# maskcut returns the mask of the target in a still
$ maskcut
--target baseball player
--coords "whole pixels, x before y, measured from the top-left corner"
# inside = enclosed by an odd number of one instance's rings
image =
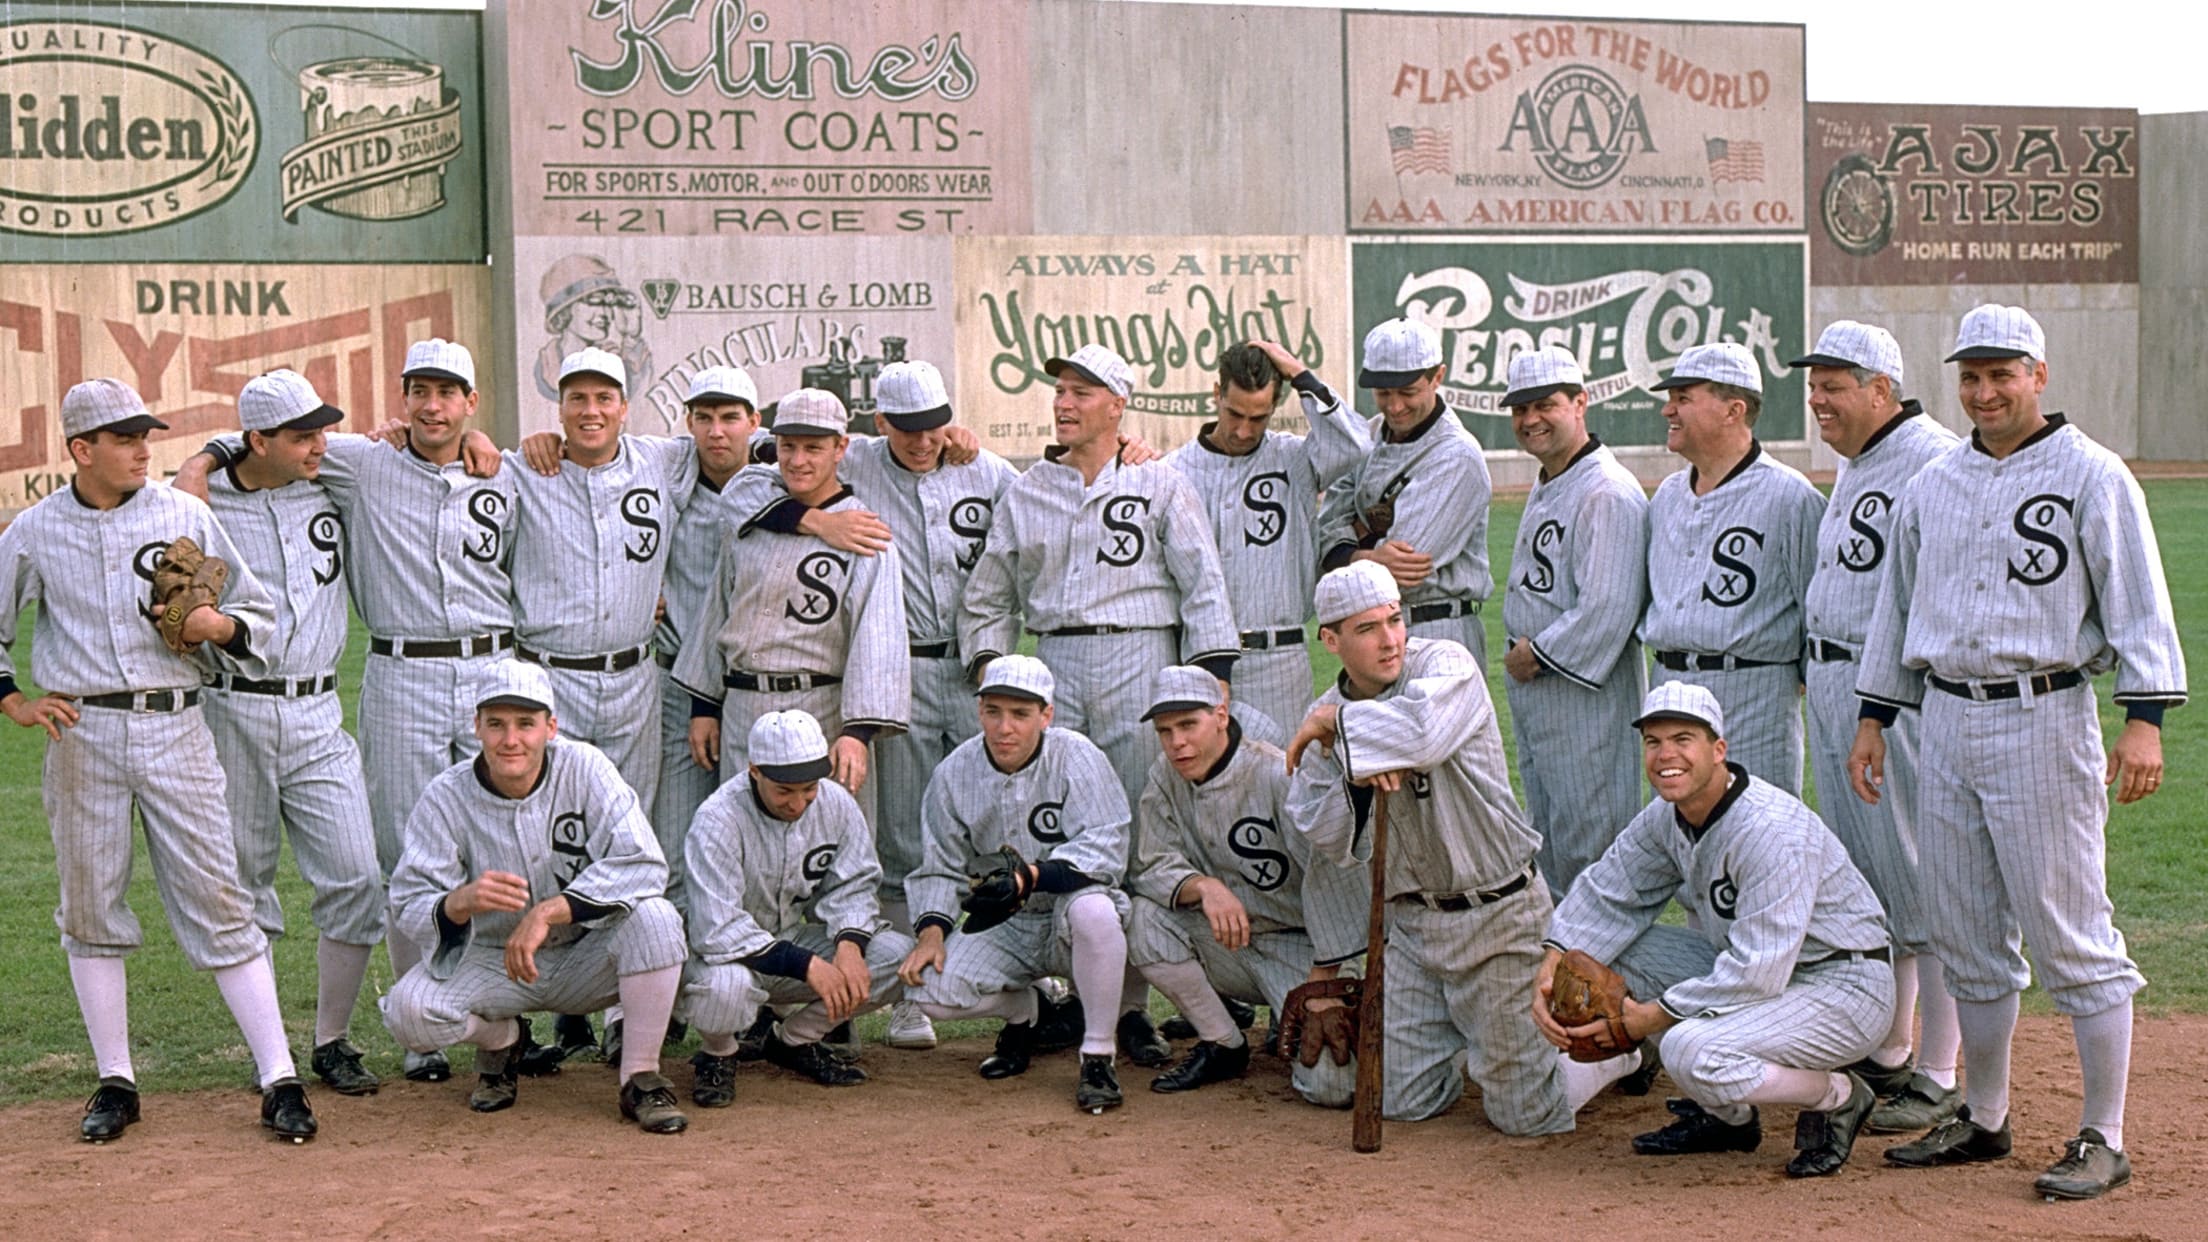
[[[1127,885],[1135,895],[1129,927],[1129,956],[1192,1024],[1198,1041],[1184,1059],[1153,1079],[1151,1090],[1176,1093],[1238,1076],[1249,1066],[1250,1046],[1219,997],[1270,1006],[1277,1015],[1291,989],[1308,980],[1335,978],[1342,963],[1365,948],[1359,935],[1370,898],[1363,871],[1313,856],[1307,840],[1293,829],[1287,813],[1288,778],[1282,750],[1248,736],[1228,712],[1225,691],[1201,668],[1179,665],[1158,673],[1148,713],[1163,754],[1153,766],[1137,810],[1138,848]],[[1350,1098],[1355,1083],[1345,1068],[1322,1060],[1316,1067],[1292,1066],[1291,1079],[1300,1095],[1330,1103]],[[1313,938],[1330,930],[1346,936],[1320,947]],[[1323,914],[1306,922],[1305,911],[1314,906]]]
[[[1306,715],[1285,755],[1293,774],[1287,812],[1315,855],[1347,868],[1370,861],[1370,813],[1380,790],[1390,795],[1386,886],[1371,899],[1390,902],[1382,1113],[1390,1119],[1421,1120],[1441,1114],[1460,1097],[1469,1071],[1489,1120],[1508,1135],[1568,1132],[1577,1106],[1640,1064],[1633,1054],[1581,1066],[1555,1055],[1521,1015],[1541,961],[1540,940],[1553,906],[1533,864],[1539,842],[1512,798],[1500,732],[1482,673],[1470,652],[1452,640],[1408,637],[1398,581],[1378,562],[1362,561],[1328,572],[1317,585],[1315,607],[1321,640],[1342,662],[1343,674]],[[1311,929],[1315,946],[1361,942],[1358,911],[1349,927]],[[1329,907],[1306,905],[1306,919],[1317,922],[1334,913]],[[1314,1101],[1344,1107],[1352,1101],[1309,1092]]]
[[[343,522],[318,482],[328,428],[345,417],[296,372],[278,369],[246,382],[237,403],[247,442],[245,457],[209,478],[209,505],[240,551],[243,566],[271,590],[277,613],[266,641],[266,678],[221,671],[210,673],[203,712],[223,766],[242,883],[253,894],[256,921],[271,939],[284,933],[284,917],[274,886],[286,828],[298,866],[313,895],[318,982],[311,1064],[318,1077],[344,1095],[373,1094],[380,1084],[346,1036],[374,946],[386,936],[384,898],[358,745],[343,727],[335,672],[348,627]]]
[[[401,1046],[424,1052],[462,1042],[475,1045],[480,1082],[468,1101],[476,1112],[502,1111],[515,1103],[519,1015],[536,1010],[584,1014],[619,1002],[630,1034],[621,1049],[619,1109],[648,1133],[676,1133],[688,1124],[659,1068],[660,1050],[687,954],[681,917],[662,894],[667,871],[637,797],[602,751],[559,736],[552,683],[542,666],[502,658],[485,668],[475,695],[481,754],[447,768],[425,789],[406,830],[406,850],[390,888],[395,916],[431,952],[384,998],[384,1021]]]
[[[72,483],[37,502],[0,532],[0,647],[13,649],[21,610],[36,600],[34,678],[45,691],[33,698],[16,683],[12,650],[0,652],[0,710],[20,726],[46,732],[42,795],[55,847],[60,896],[55,918],[100,1078],[81,1125],[82,1138],[99,1143],[116,1138],[141,1115],[129,1043],[125,958],[142,944],[140,923],[128,905],[134,808],[144,827],[150,866],[179,948],[192,967],[211,972],[253,1055],[262,1093],[261,1124],[296,1142],[312,1138],[318,1128],[288,1048],[264,934],[254,919],[253,898],[241,884],[220,765],[201,710],[201,665],[172,651],[146,616],[156,558],[182,536],[233,566],[219,609],[204,605],[183,616],[178,636],[200,659],[212,645],[242,673],[265,673],[276,607],[203,502],[147,479],[148,432],[166,428],[127,384],[103,377],[75,385],[63,396],[61,426],[76,473]]]
[[[1826,501],[1801,474],[1765,453],[1753,432],[1761,407],[1761,367],[1746,346],[1728,342],[1690,347],[1654,390],[1666,392],[1667,446],[1689,464],[1662,481],[1649,504],[1648,605],[1639,636],[1654,656],[1654,684],[1683,679],[1711,688],[1728,717],[1732,760],[1792,795],[1800,794],[1804,752],[1801,694],[1804,641],[1802,602],[1815,562],[1817,531]]]
[[[776,1023],[765,1044],[766,1059],[830,1087],[865,1082],[865,1071],[831,1054],[820,1042],[832,1027],[896,1001],[903,990],[896,973],[915,942],[885,924],[875,898],[881,879],[870,830],[849,792],[829,781],[829,745],[817,722],[801,711],[764,712],[749,728],[747,776],[723,785],[703,806],[686,840],[691,887],[691,961],[683,995],[688,1019],[703,1034],[692,1097],[701,1107],[725,1107],[733,1102],[737,1033],[749,1029],[765,1005],[796,1006]]]
[[[1492,486],[1481,445],[1439,397],[1444,368],[1439,332],[1419,320],[1395,319],[1378,324],[1366,335],[1358,385],[1370,389],[1380,413],[1371,425],[1374,449],[1357,470],[1330,490],[1322,511],[1319,541],[1323,569],[1371,559],[1389,571],[1404,594],[1406,618],[1413,636],[1455,640],[1484,665],[1484,630],[1477,614],[1492,591],[1486,537]]]
[[[1873,1132],[1923,1132],[1952,1116],[1961,1100],[1955,1084],[1959,1037],[1940,962],[1929,950],[1914,825],[1919,712],[1911,709],[1888,734],[1887,776],[1896,795],[1870,805],[1847,792],[1847,759],[1861,702],[1855,695],[1861,651],[1877,596],[1897,498],[1920,469],[1958,444],[1958,438],[1924,413],[1916,399],[1902,399],[1903,361],[1898,343],[1882,328],[1842,319],[1824,328],[1813,351],[1790,365],[1809,368],[1809,404],[1821,437],[1844,461],[1819,527],[1817,561],[1804,603],[1810,752],[1823,817],[1880,899],[1895,946],[1896,1001],[1891,1026],[1869,1059],[1854,1068],[1882,1098],[1866,1125]],[[1921,1005],[1925,1037],[1918,1065],[1910,1063],[1915,1019]]]
[[[1877,898],[1832,833],[1801,801],[1728,761],[1723,708],[1707,687],[1673,680],[1653,688],[1637,721],[1647,776],[1657,795],[1571,888],[1551,920],[1532,1007],[1535,1025],[1560,1048],[1575,1034],[1608,1040],[1608,1027],[1600,1021],[1567,1031],[1548,1014],[1555,967],[1568,948],[1614,963],[1630,984],[1623,1025],[1629,1038],[1659,1040],[1662,1064],[1687,1097],[1669,1103],[1676,1121],[1632,1140],[1637,1154],[1663,1156],[1756,1149],[1761,1140],[1759,1105],[1800,1106],[1790,1177],[1828,1176],[1844,1165],[1877,1097],[1847,1066],[1875,1048],[1890,1019],[1893,991],[1888,937]],[[1674,898],[1696,918],[1693,928],[1653,925]]]
[[[1641,783],[1630,724],[1644,692],[1645,669],[1635,631],[1647,600],[1648,503],[1635,477],[1586,428],[1588,397],[1578,359],[1558,346],[1513,355],[1504,400],[1518,444],[1540,462],[1541,470],[1521,519],[1505,584],[1506,686],[1526,811],[1541,840],[1537,866],[1557,900],[1641,805]]]
[[[1271,341],[1250,341],[1223,351],[1213,392],[1215,417],[1188,443],[1164,459],[1188,481],[1207,511],[1240,637],[1241,654],[1234,667],[1234,697],[1287,729],[1300,721],[1311,700],[1313,679],[1304,630],[1317,573],[1316,516],[1319,493],[1360,464],[1373,447],[1366,426],[1298,359]],[[1270,430],[1270,421],[1293,387],[1311,428],[1308,437]]]
[[[1862,721],[1848,761],[1851,783],[1866,802],[1880,800],[1886,725],[1920,702],[1923,720],[1917,768],[1916,830],[1931,945],[1956,1003],[1967,1076],[1964,1108],[1921,1140],[1888,1150],[1887,1160],[1912,1167],[1995,1159],[2009,1154],[2009,1055],[2020,993],[2032,976],[2018,947],[2021,938],[2056,1009],[2071,1018],[2083,1077],[2082,1128],[2035,1185],[2043,1196],[2089,1199],[2130,1180],[2122,1136],[2134,993],[2145,984],[2111,918],[2103,838],[2109,784],[2125,804],[2153,794],[2162,780],[2161,716],[2186,698],[2185,670],[2152,524],[2140,489],[2118,457],[2039,404],[2048,377],[2043,330],[2024,309],[1987,304],[1963,318],[1955,353],[1961,401],[1975,428],[1969,442],[1926,465],[1903,493],[1891,531],[1884,579],[1861,656]],[[2126,725],[2104,757],[2091,677],[2112,667]]]
[[[1068,975],[1085,998],[1076,1103],[1083,1111],[1098,1112],[1123,1103],[1115,1066],[1115,1019],[1126,973],[1128,894],[1118,886],[1127,866],[1129,810],[1104,753],[1084,736],[1053,724],[1055,684],[1051,670],[1035,657],[1009,654],[990,661],[977,694],[980,734],[954,747],[930,780],[923,806],[923,861],[906,882],[918,930],[917,943],[898,971],[915,1002],[935,1020],[997,1018],[1004,1022],[993,1054],[978,1066],[983,1078],[998,1079],[1025,1073],[1035,1050],[1038,1026],[1062,1018],[1036,984],[1047,976]],[[1024,860],[1015,887],[1022,900],[1007,921],[950,938],[969,876],[985,873],[1007,848]]]

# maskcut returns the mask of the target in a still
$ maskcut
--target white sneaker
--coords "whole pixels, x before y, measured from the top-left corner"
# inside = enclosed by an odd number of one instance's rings
[[[902,1001],[891,1005],[887,1041],[892,1048],[915,1050],[934,1049],[937,1045],[937,1035],[931,1020],[913,1001]]]

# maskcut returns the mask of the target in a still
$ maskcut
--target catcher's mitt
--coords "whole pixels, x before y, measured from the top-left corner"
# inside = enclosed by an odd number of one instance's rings
[[[972,879],[971,891],[961,905],[966,914],[963,930],[970,933],[985,931],[1009,920],[1022,908],[1033,890],[1033,876],[1025,859],[1010,846],[1000,848],[998,864],[985,874]]]
[[[155,556],[148,613],[168,647],[182,655],[195,646],[182,638],[185,620],[200,608],[217,606],[229,575],[229,566],[222,558],[205,555],[194,540],[181,536]]]
[[[1629,995],[1623,977],[1579,949],[1566,952],[1554,973],[1549,1005],[1550,1016],[1567,1030],[1597,1022],[1606,1022],[1610,1045],[1606,1047],[1589,1037],[1575,1037],[1566,1053],[1574,1060],[1584,1062],[1601,1061],[1631,1051],[1638,1042],[1629,1036],[1625,1022],[1625,1005]]]
[[[1353,1062],[1360,1018],[1363,980],[1348,977],[1304,982],[1289,992],[1277,1017],[1280,1024],[1280,1047],[1283,1056],[1294,1056],[1305,1068],[1316,1066],[1323,1052],[1332,1056],[1336,1064],[1346,1067]],[[1341,1006],[1312,1011],[1308,1002],[1323,998],[1339,999]]]

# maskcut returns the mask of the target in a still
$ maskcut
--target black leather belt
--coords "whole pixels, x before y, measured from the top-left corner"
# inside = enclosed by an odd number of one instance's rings
[[[1101,625],[1089,625],[1063,628],[1042,633],[1041,637],[1070,637],[1120,634],[1144,632],[1167,629],[1164,627]]]
[[[1393,900],[1415,904],[1419,904],[1440,912],[1463,912],[1482,905],[1495,903],[1527,888],[1535,875],[1535,868],[1530,865],[1513,879],[1491,890],[1467,893],[1435,894],[1416,892],[1397,895]]]
[[[613,673],[623,671],[636,666],[649,656],[651,649],[649,644],[603,655],[573,657],[547,654],[516,644],[516,656],[521,660],[563,670]]]
[[[1868,950],[1837,950],[1818,958],[1796,963],[1798,968],[1842,961],[1868,961],[1891,962],[1891,951],[1888,945]]]
[[[1813,661],[1822,662],[1840,662],[1851,661],[1856,658],[1856,653],[1848,647],[1828,640],[1812,637],[1807,640],[1808,654]]]
[[[1239,643],[1243,650],[1258,651],[1304,645],[1306,633],[1299,627],[1268,630],[1244,631],[1239,634]]]
[[[1422,604],[1411,607],[1408,612],[1408,623],[1414,624],[1445,620],[1476,615],[1481,611],[1481,601],[1459,601],[1436,604]]]
[[[163,690],[115,693],[87,696],[74,700],[80,705],[98,708],[149,713],[168,713],[196,706],[200,700],[199,688],[182,690]]]
[[[922,658],[929,659],[954,657],[956,649],[955,641],[945,640],[934,642],[910,644],[909,653],[912,658]]]
[[[218,672],[210,684],[214,689],[230,692],[292,698],[306,697],[333,692],[337,689],[337,676],[333,673],[316,678],[292,679],[251,679]]]
[[[724,685],[729,688],[748,691],[774,693],[792,693],[814,688],[839,685],[844,679],[839,675],[806,673],[786,674],[759,674],[743,672],[725,674]]]
[[[1971,682],[1967,681],[1953,681],[1934,675],[1928,675],[1927,680],[1932,687],[1948,694],[1981,701],[2004,701],[2022,698],[2021,683],[2028,681],[2032,695],[2041,695],[2075,687],[2087,680],[2082,672],[2072,669],[1994,681]]]
[[[1724,654],[1714,654],[1677,651],[1656,651],[1655,660],[1658,665],[1671,671],[1727,671],[1737,669],[1780,666],[1793,661],[1756,660]]]
[[[403,658],[457,658],[481,656],[510,648],[515,644],[511,631],[443,640],[399,639],[371,637],[370,649],[373,654]]]

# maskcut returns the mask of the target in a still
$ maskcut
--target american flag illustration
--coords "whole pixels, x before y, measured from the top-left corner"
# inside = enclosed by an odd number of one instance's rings
[[[1453,131],[1428,127],[1390,126],[1387,131],[1393,169],[1398,176],[1408,172],[1429,172],[1447,174],[1451,172],[1450,149]]]
[[[1731,181],[1764,181],[1763,145],[1758,141],[1709,138],[1705,142],[1707,159],[1712,183]]]

